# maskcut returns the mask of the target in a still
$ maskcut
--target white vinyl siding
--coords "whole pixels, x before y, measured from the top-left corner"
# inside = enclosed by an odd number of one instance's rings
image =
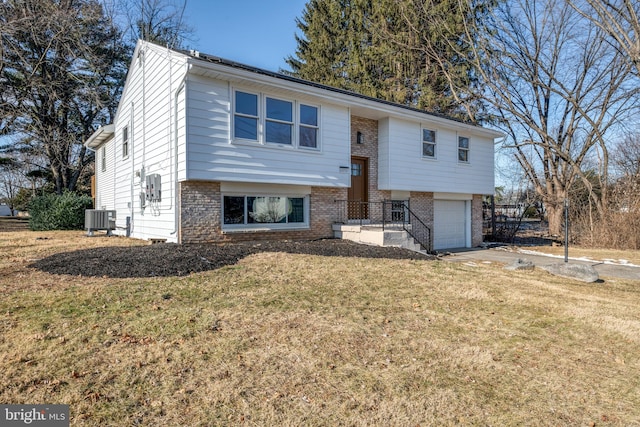
[[[115,151],[116,153],[115,139],[111,139],[99,148],[97,157],[101,166],[96,171],[96,208],[100,209],[104,207],[107,209],[114,209],[114,187]]]
[[[389,190],[444,192],[474,194],[492,194],[494,190],[494,144],[491,138],[470,134],[470,139],[473,139],[472,149],[473,162],[465,163],[458,161],[458,130],[454,128],[446,128],[433,124],[415,122],[393,118],[387,118],[379,122],[379,169],[378,184],[380,189]],[[437,158],[433,159],[415,155],[422,150],[422,132],[424,128],[435,130],[437,135]]]
[[[347,187],[351,184],[348,174],[340,174],[340,166],[350,165],[349,128],[349,109],[329,104],[287,94],[277,93],[273,88],[271,92],[243,89],[247,93],[262,93],[266,97],[293,102],[294,112],[298,115],[296,105],[318,106],[318,150],[295,148],[288,144],[237,142],[233,137],[233,93],[239,88],[234,88],[226,82],[193,75],[188,79],[187,88],[188,143],[187,150],[187,179],[215,181],[250,182],[323,186],[328,187]]]
[[[186,71],[184,65],[185,57],[152,44],[142,44],[145,53],[136,51],[143,60],[133,59],[115,121],[114,150],[117,146],[117,161],[114,167],[114,182],[109,193],[113,195],[113,208],[117,213],[115,234],[124,234],[128,216],[131,219],[131,237],[146,239],[159,238],[172,242],[177,241],[175,213],[176,170],[185,174],[184,151],[176,153],[176,130],[184,145],[185,118],[184,113],[184,91],[178,91]],[[153,204],[140,198],[146,187],[145,177],[151,174],[160,174],[162,186],[162,200]],[[127,157],[123,146],[125,134],[127,138]]]

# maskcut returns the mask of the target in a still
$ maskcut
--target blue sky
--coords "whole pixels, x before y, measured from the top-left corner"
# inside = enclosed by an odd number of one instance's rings
[[[288,69],[284,59],[289,55],[294,55],[296,47],[295,36],[298,31],[294,20],[301,15],[307,0],[187,0],[186,21],[195,31],[195,41],[188,43],[188,47],[204,53],[243,63],[249,65],[277,72],[280,68]]]

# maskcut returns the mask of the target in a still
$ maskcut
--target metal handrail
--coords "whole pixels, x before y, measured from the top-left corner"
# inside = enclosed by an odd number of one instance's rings
[[[429,253],[433,253],[432,242],[432,235],[431,230],[405,203],[405,208],[409,217],[408,221],[403,221],[403,229],[412,237]],[[411,223],[411,227],[406,226]]]
[[[401,228],[405,231],[419,244],[428,252],[432,252],[432,235],[430,227],[427,226],[422,219],[411,210],[408,201],[397,201],[387,200],[379,202],[369,202],[346,200],[334,200],[338,207],[338,217],[336,222],[347,224],[347,223],[358,224],[361,226],[368,225],[377,225],[381,226],[383,230],[393,227]]]

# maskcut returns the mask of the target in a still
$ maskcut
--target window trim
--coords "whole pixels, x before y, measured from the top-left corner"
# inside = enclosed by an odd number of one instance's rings
[[[298,230],[310,228],[310,195],[279,194],[267,193],[269,194],[255,193],[225,193],[221,193],[221,229],[223,233],[228,232],[250,232],[263,231],[270,232]],[[281,223],[248,223],[248,197],[273,197],[291,199],[303,199],[303,222]],[[240,224],[225,224],[225,197],[242,197],[244,201],[244,210],[243,219],[244,223]]]
[[[458,135],[457,142],[458,140],[457,153],[457,158],[459,163],[468,164],[470,163],[470,138],[466,136]],[[461,147],[460,143],[462,139],[466,139],[467,143],[467,148]],[[465,152],[465,158],[463,161],[460,157],[461,152]]]
[[[438,134],[437,130],[432,129],[424,127],[421,127],[421,154],[422,158],[426,159],[431,160],[437,159],[437,142]],[[425,144],[433,145],[433,155],[431,156],[424,154],[424,150]],[[424,131],[433,132],[433,142],[426,141],[424,138]]]
[[[122,128],[122,158],[126,160],[129,156],[129,138],[128,125]]]

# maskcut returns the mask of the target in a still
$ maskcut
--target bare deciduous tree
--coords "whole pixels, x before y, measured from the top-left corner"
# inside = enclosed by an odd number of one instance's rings
[[[567,3],[550,0],[512,0],[501,4],[495,9],[492,19],[483,21],[471,20],[467,21],[469,38],[473,40],[474,54],[470,59],[475,62],[477,72],[481,75],[485,90],[483,97],[497,115],[497,124],[506,132],[508,139],[505,146],[512,150],[516,160],[542,199],[548,215],[550,234],[561,234],[563,205],[572,184],[578,179],[591,191],[592,185],[591,175],[582,170],[583,163],[588,160],[598,159],[598,176],[601,180],[601,193],[589,192],[596,210],[601,213],[606,205],[608,172],[608,153],[606,135],[629,116],[636,107],[638,83],[631,80],[631,65],[607,40],[605,32],[593,25]]]
[[[141,39],[174,48],[183,48],[186,42],[193,37],[194,31],[188,24],[185,18],[185,12],[188,0],[121,0],[124,9],[128,11],[127,19],[129,23],[129,33],[133,39]]]
[[[596,25],[607,33],[614,42],[616,46],[634,65],[639,75],[640,73],[640,3],[636,0],[570,0],[571,4],[585,17],[589,19]]]
[[[2,0],[0,4],[0,23],[2,30],[0,37],[0,133],[18,135],[18,140],[46,156],[57,193],[62,193],[64,189],[75,190],[80,179],[93,157],[82,144],[99,125],[110,122],[115,110],[126,71],[129,49],[122,42],[119,31],[105,15],[101,4],[96,0]]]
[[[634,133],[626,136],[615,148],[612,155],[612,162],[618,175],[618,178],[622,178],[626,177],[640,180],[640,133]]]

